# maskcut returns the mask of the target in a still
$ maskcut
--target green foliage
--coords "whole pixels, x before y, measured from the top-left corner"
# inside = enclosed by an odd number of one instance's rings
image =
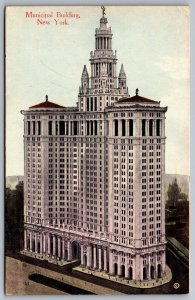
[[[181,188],[178,185],[176,177],[173,182],[171,183],[173,184],[169,184],[169,187],[167,193],[168,197],[168,201],[169,205],[176,206],[179,199],[181,199],[185,201],[187,201],[188,197],[185,193],[181,192]]]
[[[16,185],[15,189],[6,188],[5,199],[5,251],[10,251],[15,252],[23,248],[23,203],[24,199],[23,192],[23,184],[24,183],[20,182]]]

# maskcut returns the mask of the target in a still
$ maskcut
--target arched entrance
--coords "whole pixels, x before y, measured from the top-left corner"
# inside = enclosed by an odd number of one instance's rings
[[[133,278],[133,272],[132,267],[129,267],[129,279],[132,280]]]
[[[158,278],[161,278],[162,274],[162,269],[160,264],[158,264]]]
[[[117,275],[118,273],[118,267],[117,263],[114,263],[114,275]]]
[[[121,265],[121,276],[124,277],[125,277],[125,266],[123,265]]]
[[[37,244],[37,252],[40,253],[40,241],[38,241]]]
[[[85,254],[84,253],[83,262],[84,267],[88,266],[87,265],[87,255]]]
[[[35,252],[35,240],[33,238],[32,243],[32,251]]]
[[[151,266],[151,279],[154,279],[154,266]]]
[[[143,269],[143,280],[147,280],[147,271],[145,266]]]
[[[74,241],[72,243],[72,258],[73,260],[78,259],[80,259],[80,246],[78,242]]]

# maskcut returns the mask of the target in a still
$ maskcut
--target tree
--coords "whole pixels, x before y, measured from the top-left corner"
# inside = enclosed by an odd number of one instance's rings
[[[10,188],[6,188],[5,207],[5,251],[8,252],[14,252],[18,251],[23,248],[23,198],[24,200],[23,193],[23,184],[24,183],[20,182],[16,185],[16,188],[12,190]]]
[[[169,187],[167,192],[169,204],[173,206],[176,206],[177,202],[180,197],[181,190],[178,185],[176,177],[173,182],[171,183],[173,184],[169,184]]]

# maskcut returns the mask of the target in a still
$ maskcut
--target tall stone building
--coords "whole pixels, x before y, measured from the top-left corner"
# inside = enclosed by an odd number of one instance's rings
[[[38,253],[40,258],[51,257],[64,261],[81,260],[81,265],[85,268],[99,269],[112,275],[116,275],[135,280],[147,280],[165,276],[165,224],[164,189],[165,161],[165,117],[166,107],[160,107],[160,103],[140,96],[137,88],[135,96],[129,97],[126,74],[122,64],[118,77],[116,72],[117,58],[116,53],[112,49],[112,32],[104,15],[100,20],[100,26],[95,32],[95,50],[90,53],[90,76],[85,65],[82,73],[77,106],[73,107],[64,107],[49,101],[47,95],[45,102],[32,106],[26,111],[22,111],[24,118],[24,148],[25,174],[24,195],[25,199],[24,218],[24,252]]]

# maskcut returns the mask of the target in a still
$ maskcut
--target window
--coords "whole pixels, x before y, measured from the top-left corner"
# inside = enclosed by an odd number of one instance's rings
[[[97,121],[94,122],[95,126],[95,130],[94,134],[97,135],[98,134],[97,131]]]
[[[65,122],[64,121],[60,121],[59,124],[60,129],[59,127],[60,133],[58,134],[63,135],[65,134]]]
[[[74,128],[73,126],[73,130],[74,129],[73,135],[77,135],[78,133],[78,123],[79,122],[75,121],[73,123]]]
[[[159,136],[160,136],[160,125],[161,121],[159,119],[157,120],[156,121],[156,135]]]
[[[150,119],[149,122],[149,136],[153,136],[153,120]]]
[[[142,121],[142,136],[146,136],[146,121],[144,118]]]
[[[89,98],[87,98],[87,111],[89,111]]]
[[[52,121],[49,121],[48,125],[48,129],[49,135],[52,135]]]
[[[126,134],[126,121],[124,120],[122,120],[122,136],[125,136]]]
[[[129,120],[129,136],[133,136],[133,120],[131,120],[133,119]]]
[[[91,111],[93,111],[93,98],[91,98]]]
[[[115,136],[118,136],[118,120],[114,120],[115,130]]]
[[[27,121],[27,130],[29,136],[30,134],[30,121]]]
[[[38,121],[38,135],[41,135],[41,123],[42,122]]]
[[[35,121],[33,121],[33,135],[35,135]]]

